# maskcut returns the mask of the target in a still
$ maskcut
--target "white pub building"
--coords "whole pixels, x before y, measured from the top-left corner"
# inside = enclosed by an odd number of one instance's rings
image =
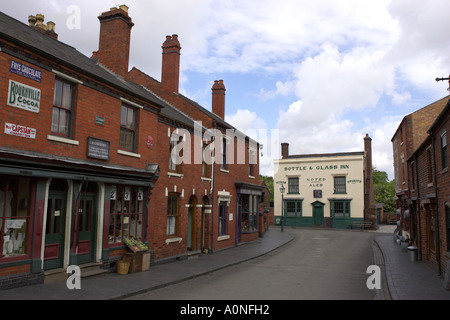
[[[282,159],[275,160],[274,193],[274,202],[275,224],[285,226],[317,226],[327,228],[376,228],[376,210],[374,201],[373,190],[371,151],[371,139],[368,135],[364,138],[366,151],[324,154],[289,155],[289,147],[288,143],[282,143]]]

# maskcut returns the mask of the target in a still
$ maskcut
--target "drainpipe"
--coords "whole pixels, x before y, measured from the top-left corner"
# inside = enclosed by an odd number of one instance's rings
[[[437,241],[437,245],[438,271],[438,276],[441,276],[442,271],[441,268],[441,261],[440,238],[439,217],[439,208],[438,193],[437,176],[436,157],[435,142],[435,138],[434,133],[430,132],[427,132],[431,135],[432,141],[433,158],[434,172],[434,181],[435,179],[434,187],[435,191],[435,195],[436,219],[436,223]]]
[[[422,253],[421,238],[422,240],[421,231],[421,220],[419,212],[420,212],[420,205],[419,203],[420,199],[420,195],[419,176],[417,166],[417,159],[415,154],[414,157],[415,169],[412,173],[416,175],[416,180],[415,178],[416,184],[417,195],[416,208],[416,212],[418,219],[418,239],[419,243],[417,244],[418,248],[420,248],[419,252],[420,260],[422,260]]]
[[[212,202],[211,213],[212,217],[211,222],[212,225],[211,230],[211,253],[214,253],[214,215],[215,209],[214,211],[215,205],[215,157],[216,147],[214,150],[214,157],[211,165],[212,167],[212,180],[211,184]],[[211,138],[215,143],[215,137],[213,136]],[[213,127],[215,128],[215,126],[213,123]]]

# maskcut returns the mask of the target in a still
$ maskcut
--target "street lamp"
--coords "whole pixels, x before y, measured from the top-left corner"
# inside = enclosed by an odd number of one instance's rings
[[[284,232],[284,201],[284,195],[285,189],[284,184],[281,184],[280,188],[280,192],[282,197],[282,204],[281,209],[282,207],[281,224],[281,232]]]

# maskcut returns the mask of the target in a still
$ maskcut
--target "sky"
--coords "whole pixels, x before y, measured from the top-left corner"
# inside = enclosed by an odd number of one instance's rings
[[[134,23],[131,36],[130,68],[136,67],[156,79],[161,79],[161,46],[167,35],[177,34],[182,47],[181,54],[180,92],[211,111],[211,88],[215,80],[223,80],[226,87],[225,120],[263,144],[259,173],[270,176],[274,173],[273,160],[280,158],[282,141],[290,144],[290,154],[304,154],[364,151],[363,137],[367,134],[372,138],[373,164],[393,179],[392,138],[403,117],[448,95],[448,81],[435,82],[436,77],[447,77],[450,73],[450,0],[313,0],[229,0],[225,1],[203,0],[124,0],[119,3],[108,1],[15,0],[2,3],[1,11],[27,24],[28,15],[45,14],[45,21],[55,21],[59,40],[74,47],[87,56],[98,50],[99,28],[98,16],[113,7],[125,4]]]

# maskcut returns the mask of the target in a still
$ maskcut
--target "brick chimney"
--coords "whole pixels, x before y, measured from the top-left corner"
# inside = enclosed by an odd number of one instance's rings
[[[128,14],[128,8],[125,4],[118,7],[120,8],[113,7],[108,11],[101,14],[98,18],[100,22],[100,29],[99,50],[93,54],[93,58],[97,58],[101,64],[105,66],[120,76],[125,77],[128,72],[129,62],[130,41],[131,37],[131,30],[134,24]]]
[[[163,90],[169,92],[173,92],[178,93],[179,91],[180,60],[181,50],[180,43],[178,39],[178,35],[175,34],[171,36],[166,36],[166,39],[162,46],[162,64],[161,81]]]
[[[365,166],[364,171],[365,171],[364,192],[364,217],[366,221],[372,221],[372,228],[377,229],[377,211],[375,201],[373,181],[373,175],[372,152],[372,140],[367,133],[364,139],[365,162]]]
[[[225,117],[225,93],[226,89],[223,80],[215,80],[214,84],[212,88],[212,112],[218,116],[222,119],[226,118]]]
[[[28,19],[29,26],[57,40],[58,36],[55,31],[55,23],[51,21],[47,22],[47,24],[44,24],[44,19],[45,19],[44,15],[40,14],[35,15],[37,16],[30,15]]]
[[[282,143],[281,146],[281,151],[282,159],[284,159],[288,157],[289,155],[289,144],[287,143]]]

